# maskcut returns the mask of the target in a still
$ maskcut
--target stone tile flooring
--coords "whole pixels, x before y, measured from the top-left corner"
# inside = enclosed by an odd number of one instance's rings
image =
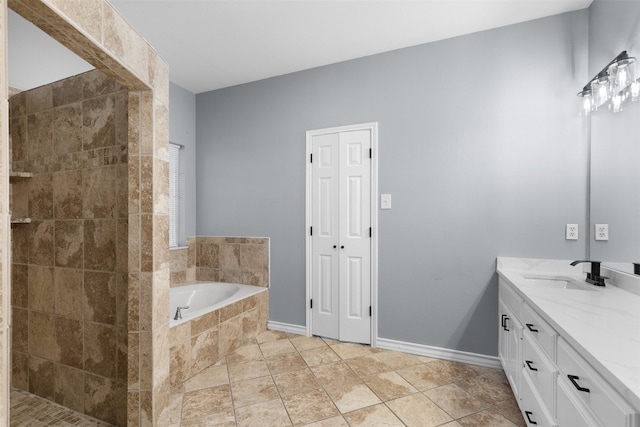
[[[480,426],[501,427],[526,426],[502,370],[486,368],[319,338],[312,338],[267,330],[253,341],[241,347],[221,361],[188,380],[172,394],[170,409],[171,427],[246,426],[297,426],[302,425],[322,427],[361,426],[430,426],[463,427]],[[24,392],[12,391],[12,426],[72,425],[77,426],[107,426],[96,421]]]
[[[11,399],[10,406],[11,416],[10,427],[17,427],[73,426],[82,426],[109,427],[111,425],[82,414],[24,391],[12,388],[10,398]]]

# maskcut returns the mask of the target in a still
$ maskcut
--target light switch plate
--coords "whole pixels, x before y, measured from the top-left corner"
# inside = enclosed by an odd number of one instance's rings
[[[381,194],[380,197],[380,209],[391,209],[391,194]]]

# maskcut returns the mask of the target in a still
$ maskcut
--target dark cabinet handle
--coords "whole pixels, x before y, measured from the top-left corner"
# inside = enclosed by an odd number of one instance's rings
[[[341,249],[344,249],[344,245],[341,245]]]
[[[531,364],[534,362],[527,360],[525,362],[528,368],[532,371],[538,371],[538,369],[531,366]]]
[[[532,415],[532,412],[530,411],[525,411],[525,413],[528,423],[533,425],[537,425],[537,422],[532,420],[530,416]]]
[[[535,333],[539,332],[538,329],[535,329],[533,324],[531,324],[527,323],[526,325],[528,329],[532,332],[537,332]]]
[[[582,387],[575,381],[581,379],[577,376],[573,375],[567,375],[567,376],[572,383],[576,388],[578,391],[589,393],[591,389]]]
[[[505,320],[507,317],[507,315],[503,314],[501,316],[501,326],[504,330],[505,326]]]
[[[507,317],[506,315],[504,318],[503,324],[503,328],[505,331],[509,331],[508,327],[507,326],[507,322],[509,319],[508,315]]]
[[[336,247],[337,249],[337,245],[333,245],[334,250]]]

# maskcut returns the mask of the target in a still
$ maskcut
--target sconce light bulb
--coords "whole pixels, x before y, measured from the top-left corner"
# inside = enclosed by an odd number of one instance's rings
[[[611,102],[611,108],[614,113],[616,113],[622,111],[622,103],[623,99],[622,95],[618,94],[617,94],[612,97]]]

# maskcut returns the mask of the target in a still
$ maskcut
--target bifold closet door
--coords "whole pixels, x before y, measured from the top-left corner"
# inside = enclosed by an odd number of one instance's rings
[[[313,136],[312,142],[312,225],[312,296],[313,300],[312,315],[313,334],[350,342],[371,343],[371,318],[370,314],[371,298],[371,160],[370,156],[371,134],[370,130],[357,130]]]

